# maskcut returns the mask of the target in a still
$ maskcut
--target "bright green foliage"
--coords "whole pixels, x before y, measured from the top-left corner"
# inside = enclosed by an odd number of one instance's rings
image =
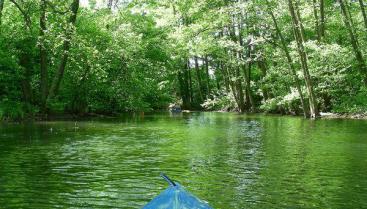
[[[40,32],[40,18],[42,14],[42,0],[5,0],[1,13],[0,40],[0,118],[21,118],[39,113],[43,115],[56,112],[77,114],[96,113],[110,114],[131,111],[148,111],[167,108],[170,103],[179,103],[184,109],[235,110],[243,112],[260,111],[300,115],[305,112],[300,95],[303,95],[307,108],[309,93],[292,25],[292,19],[288,5],[289,1],[255,0],[222,1],[216,0],[153,0],[117,1],[117,7],[107,8],[107,1],[89,1],[89,7],[79,7],[75,24],[70,21],[72,0],[62,1],[46,0],[44,37]],[[355,57],[355,45],[351,44],[351,37],[339,4],[328,0],[306,1],[293,1],[299,14],[298,18],[302,25],[303,44],[306,52],[308,69],[318,108],[324,112],[364,112],[367,108],[366,86],[363,82],[367,74],[361,67],[361,59]],[[355,36],[362,54],[362,61],[366,63],[366,51],[367,37],[359,2],[344,0],[350,15],[351,29]],[[41,59],[40,46],[46,53],[47,88],[50,89],[52,81],[58,74],[62,61],[63,53],[67,54],[66,66],[61,78],[60,88],[43,103],[42,99]],[[273,14],[290,57],[288,58],[271,15]],[[322,24],[322,13],[325,18],[324,33],[319,32]],[[295,76],[291,72],[290,65],[295,69]],[[70,48],[64,48],[69,40]],[[301,87],[297,91],[297,79]]]
[[[103,113],[114,113],[128,111],[144,111],[165,108],[172,99],[170,95],[170,87],[166,82],[170,76],[168,69],[169,63],[169,56],[165,45],[167,34],[164,29],[156,27],[153,17],[131,12],[131,6],[127,6],[117,13],[105,9],[95,10],[81,8],[78,13],[77,20],[71,42],[67,64],[60,89],[57,93],[56,97],[48,102],[48,112],[63,112],[76,114],[92,112]],[[38,12],[32,13],[30,9],[26,11],[31,20],[31,31],[27,30],[21,13],[11,2],[6,1],[3,16],[0,39],[1,90],[0,95],[2,117],[24,116],[31,112],[37,111],[40,104],[40,84],[38,38],[38,31],[39,1],[31,1],[26,4],[18,2],[22,8],[34,8]],[[45,31],[45,47],[48,57],[47,64],[49,72],[49,86],[59,66],[65,36],[64,32],[66,27],[74,27],[66,23],[69,13],[68,9],[71,1],[62,2],[50,1],[46,12],[47,20],[47,31]],[[29,74],[29,81],[32,92],[32,97],[30,109],[21,108],[25,102],[22,84],[26,70]],[[26,67],[21,64],[22,54],[26,54],[29,61]]]

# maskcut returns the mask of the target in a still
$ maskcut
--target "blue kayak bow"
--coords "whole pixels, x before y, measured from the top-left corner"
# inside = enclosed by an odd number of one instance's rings
[[[193,195],[185,190],[182,186],[177,183],[173,181],[167,176],[164,173],[160,175],[168,182],[170,186],[145,206],[141,209],[212,209],[210,206]]]

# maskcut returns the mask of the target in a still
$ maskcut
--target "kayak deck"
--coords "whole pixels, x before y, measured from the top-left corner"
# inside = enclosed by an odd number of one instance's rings
[[[182,186],[175,182],[171,181],[168,177],[163,174],[162,173],[162,177],[168,181],[170,185],[169,187],[156,197],[153,200],[143,207],[143,209],[212,209],[207,203],[201,200],[190,193],[183,188]]]

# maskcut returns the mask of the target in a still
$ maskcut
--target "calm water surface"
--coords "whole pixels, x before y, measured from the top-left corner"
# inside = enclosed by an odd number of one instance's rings
[[[180,115],[159,114],[104,120],[43,122],[30,124],[0,124],[0,208],[46,209],[51,208],[131,208],[139,209],[168,185],[158,176],[163,171],[216,209],[277,208],[367,208],[367,121],[357,120],[322,120],[312,121],[294,117],[264,116],[257,115],[246,116],[229,113],[192,113]]]

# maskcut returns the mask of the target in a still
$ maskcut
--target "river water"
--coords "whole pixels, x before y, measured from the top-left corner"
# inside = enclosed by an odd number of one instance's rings
[[[337,119],[311,121],[296,117],[287,117],[254,115],[248,116],[231,113],[186,113],[177,115],[161,114],[128,116],[117,119],[40,122],[29,124],[0,124],[0,208],[21,208],[25,209],[60,208],[140,208],[167,187],[167,183],[159,177],[160,172],[164,172],[187,189],[216,209],[277,208],[367,208],[367,121],[359,120],[343,120]]]

